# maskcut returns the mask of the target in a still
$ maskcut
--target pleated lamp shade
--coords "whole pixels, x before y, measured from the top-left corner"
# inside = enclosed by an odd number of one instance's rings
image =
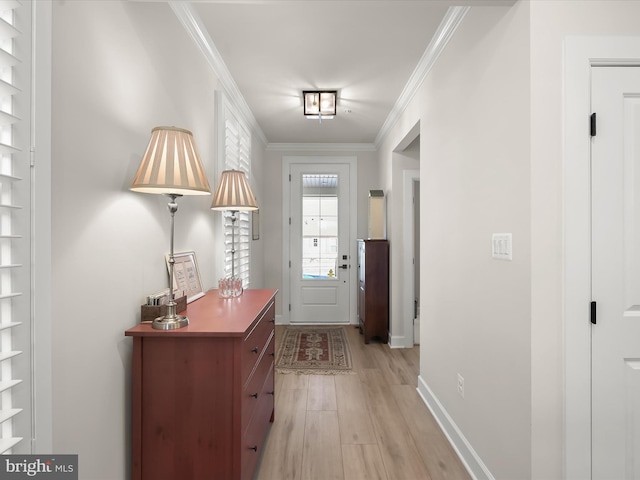
[[[199,155],[196,149],[192,133],[184,128],[164,127],[153,127],[150,141],[130,189],[138,192],[160,194],[195,195],[205,195],[211,193],[209,183]]]
[[[258,206],[247,179],[244,172],[236,170],[227,170],[222,172],[219,184],[216,190],[212,204],[211,209],[216,210],[225,210],[242,211],[257,210]]]

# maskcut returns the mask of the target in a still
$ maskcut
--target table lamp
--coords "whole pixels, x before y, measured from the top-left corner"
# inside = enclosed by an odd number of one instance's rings
[[[237,219],[236,215],[238,211],[250,211],[259,209],[257,203],[245,174],[241,171],[235,170],[225,170],[221,174],[219,183],[215,193],[211,208],[213,210],[230,211],[232,224],[232,274],[231,279],[233,284],[235,280],[235,223]],[[233,296],[237,296],[242,293],[242,289],[237,289],[233,292]]]
[[[184,195],[206,195],[211,193],[207,177],[195,146],[192,133],[186,129],[162,126],[153,128],[151,138],[130,190],[139,192],[165,195],[169,197],[168,209],[170,214],[169,292],[169,298],[166,314],[153,320],[151,328],[163,330],[174,330],[188,325],[189,321],[187,317],[176,315],[176,306],[173,283],[174,273],[174,216],[178,209],[176,199]]]

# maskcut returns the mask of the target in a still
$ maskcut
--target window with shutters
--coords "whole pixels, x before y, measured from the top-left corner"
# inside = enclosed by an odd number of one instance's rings
[[[224,126],[223,138],[224,144],[224,155],[222,161],[222,169],[226,170],[233,169],[243,171],[251,184],[250,168],[251,164],[251,134],[242,121],[227,102],[223,100],[222,113],[223,121],[219,123]],[[250,282],[250,245],[251,235],[250,228],[251,212],[240,211],[236,213],[235,232],[235,275],[243,280],[243,287],[248,289]],[[225,251],[224,262],[225,276],[230,278],[232,270],[232,224],[230,212],[224,212],[224,237]]]
[[[32,435],[31,354],[31,174],[30,157],[31,131],[31,19],[32,2],[4,1],[0,2],[0,453],[29,453]]]

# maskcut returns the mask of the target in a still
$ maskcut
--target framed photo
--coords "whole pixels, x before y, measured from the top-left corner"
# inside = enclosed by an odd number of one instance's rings
[[[178,291],[177,296],[181,296],[180,291],[187,295],[187,304],[205,295],[204,294],[197,264],[195,252],[184,252],[182,253],[174,253],[174,275],[173,282],[174,290]],[[166,255],[167,268],[169,268],[169,255]]]
[[[252,240],[259,240],[260,235],[259,230],[259,210],[255,210],[253,211],[252,212]]]

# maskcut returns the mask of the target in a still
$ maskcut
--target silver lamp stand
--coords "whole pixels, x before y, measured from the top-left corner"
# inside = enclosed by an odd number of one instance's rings
[[[181,194],[168,193],[164,195],[169,197],[168,209],[171,217],[170,228],[170,251],[168,263],[169,263],[169,301],[167,305],[167,309],[166,314],[153,320],[152,324],[152,328],[162,330],[172,330],[184,327],[189,324],[189,318],[182,316],[176,314],[176,304],[174,296],[173,280],[174,276],[174,216],[178,209],[176,198],[181,197]]]
[[[232,273],[231,278],[235,280],[235,224],[237,220],[236,213],[237,215],[237,211],[231,210],[230,213],[231,213],[232,229],[232,247],[231,251],[232,259]]]

